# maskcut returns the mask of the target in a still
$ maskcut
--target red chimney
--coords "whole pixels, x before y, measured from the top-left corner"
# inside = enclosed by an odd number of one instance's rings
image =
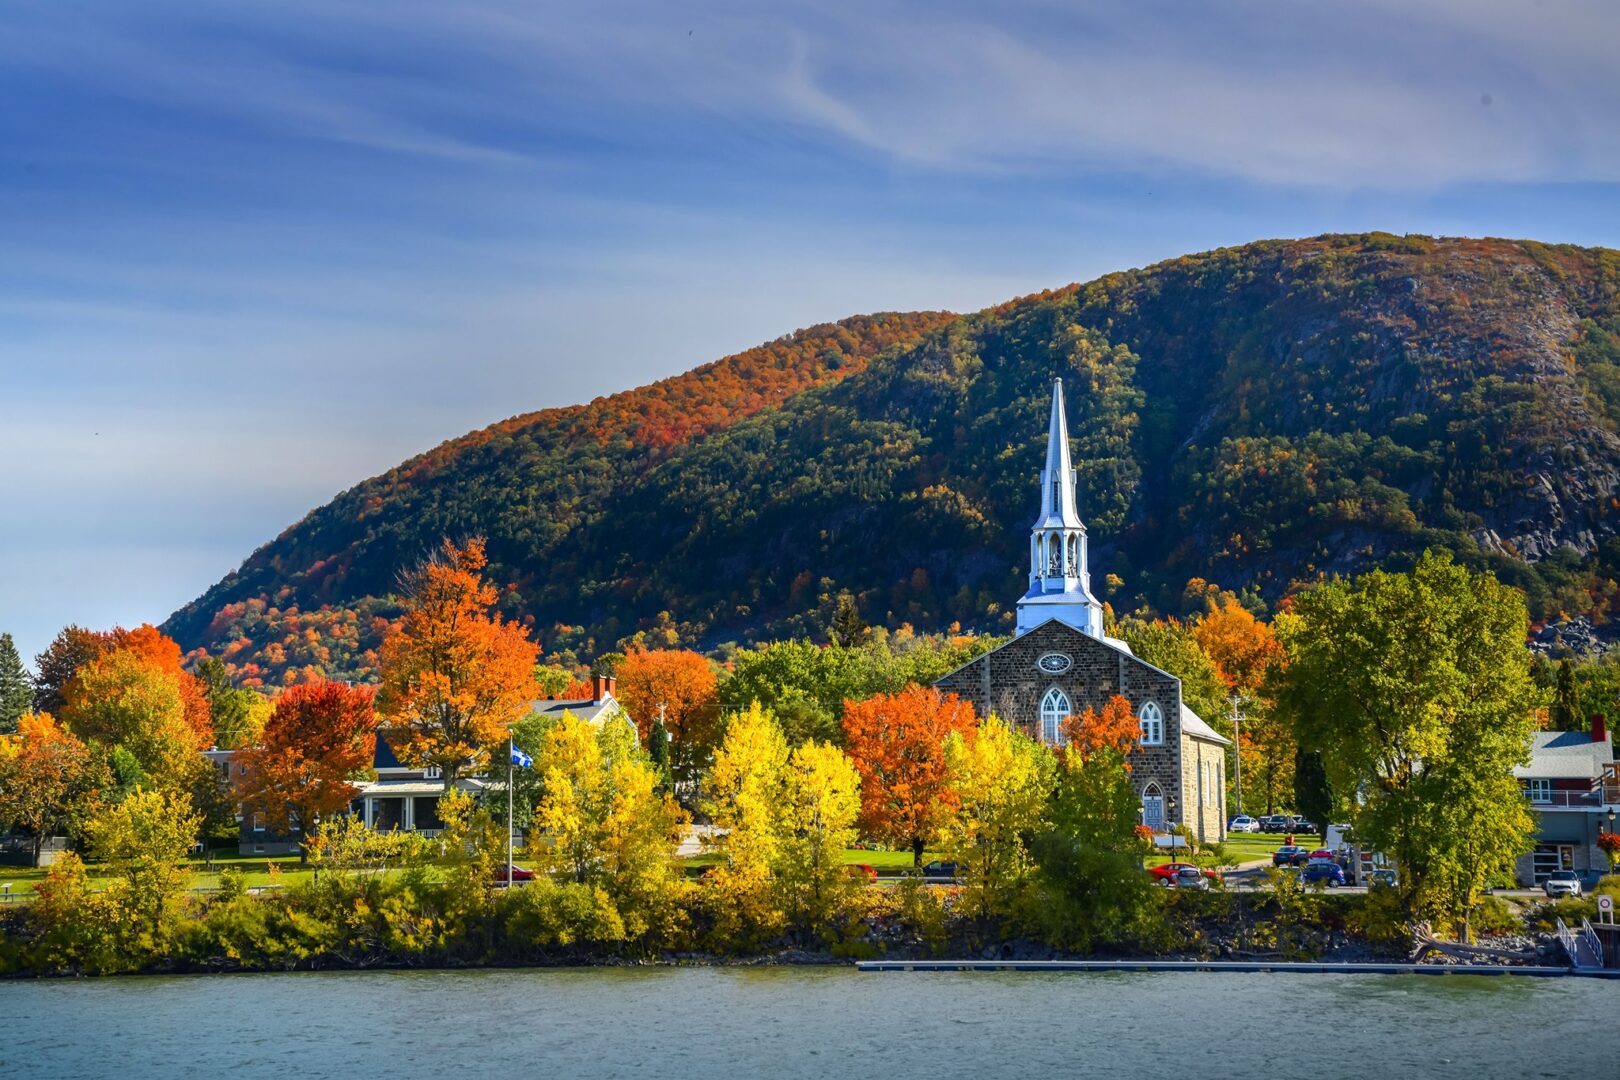
[[[594,704],[601,704],[607,697],[616,694],[616,677],[609,675],[593,674],[592,679],[592,699]]]
[[[1608,737],[1604,713],[1591,714],[1590,720],[1592,740],[1595,743],[1608,743]]]

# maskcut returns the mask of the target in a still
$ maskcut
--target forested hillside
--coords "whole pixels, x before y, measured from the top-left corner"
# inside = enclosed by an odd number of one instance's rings
[[[1376,563],[1404,566],[1426,547],[1444,548],[1525,588],[1536,616],[1585,613],[1603,621],[1619,590],[1616,487],[1620,484],[1620,252],[1524,243],[1372,235],[1261,243],[1194,256],[1011,302],[970,316],[877,316],[814,329],[645,389],[505,422],[446,445],[339,496],[264,548],[165,627],[187,646],[224,656],[243,677],[285,681],[307,665],[363,677],[397,571],[446,535],[487,534],[493,580],[511,583],[502,603],[562,659],[586,659],[641,631],[654,643],[712,647],[726,641],[822,632],[839,591],[849,590],[870,622],[1005,630],[1022,587],[1051,376],[1064,377],[1097,588],[1119,610],[1179,611],[1202,578],[1272,605],[1299,582]]]

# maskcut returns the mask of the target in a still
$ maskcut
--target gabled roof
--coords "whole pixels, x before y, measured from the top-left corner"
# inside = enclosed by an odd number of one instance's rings
[[[1189,736],[1224,745],[1232,744],[1212,728],[1195,712],[1182,702],[1180,716],[1182,733]]]
[[[1614,760],[1611,740],[1594,742],[1590,733],[1574,731],[1537,731],[1532,735],[1530,763],[1513,768],[1515,778],[1543,778],[1596,779],[1604,774],[1603,766]]]
[[[1054,623],[1085,640],[1099,643],[1160,674],[1180,682],[1178,677],[1135,655],[1126,642],[1117,638],[1107,637],[1097,638],[1053,616],[1022,634],[1017,635],[1002,645],[983,653],[959,666],[940,678],[936,683],[980,662],[1026,637],[1037,632]]]
[[[593,699],[577,700],[541,700],[531,703],[532,712],[544,716],[561,717],[564,712],[571,713],[579,719],[592,723],[598,723],[616,710],[621,713],[625,712],[622,706],[610,693],[599,701]]]

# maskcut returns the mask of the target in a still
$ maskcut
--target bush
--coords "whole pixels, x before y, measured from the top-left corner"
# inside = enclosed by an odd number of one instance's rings
[[[1482,936],[1494,936],[1520,932],[1525,924],[1516,907],[1495,896],[1486,896],[1470,913],[1468,923],[1471,933]]]

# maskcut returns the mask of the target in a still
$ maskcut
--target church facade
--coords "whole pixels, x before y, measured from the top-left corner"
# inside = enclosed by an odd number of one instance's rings
[[[1226,826],[1225,782],[1228,742],[1184,704],[1178,678],[1134,656],[1125,642],[1104,635],[1102,607],[1091,592],[1086,530],[1078,512],[1061,380],[1054,382],[1045,466],[1041,474],[1041,508],[1031,532],[1029,589],[1017,605],[1016,635],[1010,642],[960,667],[934,684],[972,702],[980,715],[996,714],[1016,729],[1051,746],[1063,743],[1062,720],[1089,707],[1100,710],[1116,693],[1129,700],[1141,734],[1130,758],[1144,823],[1156,829],[1180,823],[1201,840],[1223,840]]]

